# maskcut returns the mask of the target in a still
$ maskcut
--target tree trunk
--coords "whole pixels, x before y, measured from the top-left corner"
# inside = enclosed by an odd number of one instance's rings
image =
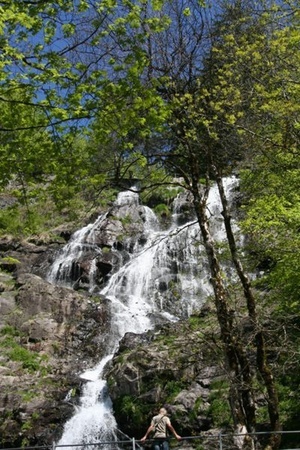
[[[213,287],[218,320],[220,327],[221,337],[225,350],[226,361],[230,377],[230,402],[234,424],[236,429],[246,426],[249,431],[253,429],[255,415],[254,412],[251,387],[252,383],[248,360],[239,338],[233,325],[232,312],[228,306],[226,290],[222,278],[222,272],[216,251],[216,247],[209,228],[209,220],[207,216],[206,209],[207,195],[200,193],[200,189],[198,183],[198,179],[195,175],[192,180],[192,190],[194,206],[201,232],[208,259],[211,275],[211,282]]]
[[[267,359],[265,341],[263,331],[260,326],[258,320],[256,308],[256,303],[250,280],[245,272],[239,257],[235,237],[232,230],[231,223],[231,218],[221,175],[216,171],[218,187],[223,209],[224,222],[232,260],[242,285],[247,305],[248,313],[252,323],[255,334],[256,354],[257,367],[266,387],[268,395],[268,409],[271,427],[271,431],[281,431],[281,426],[279,416],[279,407],[278,396],[272,372],[268,364]],[[278,449],[280,444],[281,438],[281,434],[271,434],[267,447],[274,449]],[[250,412],[253,416],[254,410]],[[254,417],[253,422],[254,425]]]

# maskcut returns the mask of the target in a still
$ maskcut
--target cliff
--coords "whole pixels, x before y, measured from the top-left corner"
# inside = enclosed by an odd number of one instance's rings
[[[167,406],[175,426],[182,435],[196,435],[216,432],[215,427],[231,427],[228,401],[228,387],[213,305],[209,299],[210,291],[205,262],[201,255],[201,246],[191,246],[198,238],[199,230],[191,224],[188,228],[185,224],[193,218],[188,199],[179,199],[175,219],[181,228],[158,232],[160,225],[150,209],[140,204],[137,193],[122,194],[108,211],[102,212],[76,233],[68,225],[52,231],[46,238],[36,237],[20,242],[5,236],[0,241],[1,270],[0,319],[1,358],[0,377],[1,445],[5,447],[51,444],[61,437],[64,424],[73,415],[86,381],[79,376],[100,361],[112,345],[112,338],[121,339],[117,352],[105,370],[118,429],[131,437],[141,437],[153,413],[163,404]],[[121,323],[115,329],[116,316]],[[112,291],[118,295],[116,301],[111,295]],[[122,310],[128,311],[123,319]]]

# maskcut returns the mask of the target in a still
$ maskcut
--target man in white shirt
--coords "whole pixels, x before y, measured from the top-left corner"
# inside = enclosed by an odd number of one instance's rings
[[[154,436],[153,450],[169,450],[169,444],[167,438],[167,428],[171,431],[177,440],[180,440],[181,438],[174,429],[168,416],[167,417],[167,412],[165,408],[160,408],[159,414],[153,417],[144,437],[141,440],[142,443],[144,443],[151,432],[154,432]]]

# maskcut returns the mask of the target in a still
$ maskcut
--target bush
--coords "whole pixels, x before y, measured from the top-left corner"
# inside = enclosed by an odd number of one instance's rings
[[[8,357],[12,360],[15,361],[21,362],[23,368],[33,372],[33,371],[37,371],[40,367],[40,361],[39,354],[35,352],[32,352],[19,345],[15,343],[15,344],[12,349],[7,352]]]

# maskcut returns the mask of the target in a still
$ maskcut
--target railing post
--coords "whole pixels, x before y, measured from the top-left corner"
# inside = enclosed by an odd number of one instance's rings
[[[55,450],[56,449],[56,445],[54,441],[52,445],[52,450]]]
[[[222,434],[220,431],[219,436],[219,450],[222,450]]]
[[[135,450],[136,448],[135,438],[132,438],[132,450]]]

